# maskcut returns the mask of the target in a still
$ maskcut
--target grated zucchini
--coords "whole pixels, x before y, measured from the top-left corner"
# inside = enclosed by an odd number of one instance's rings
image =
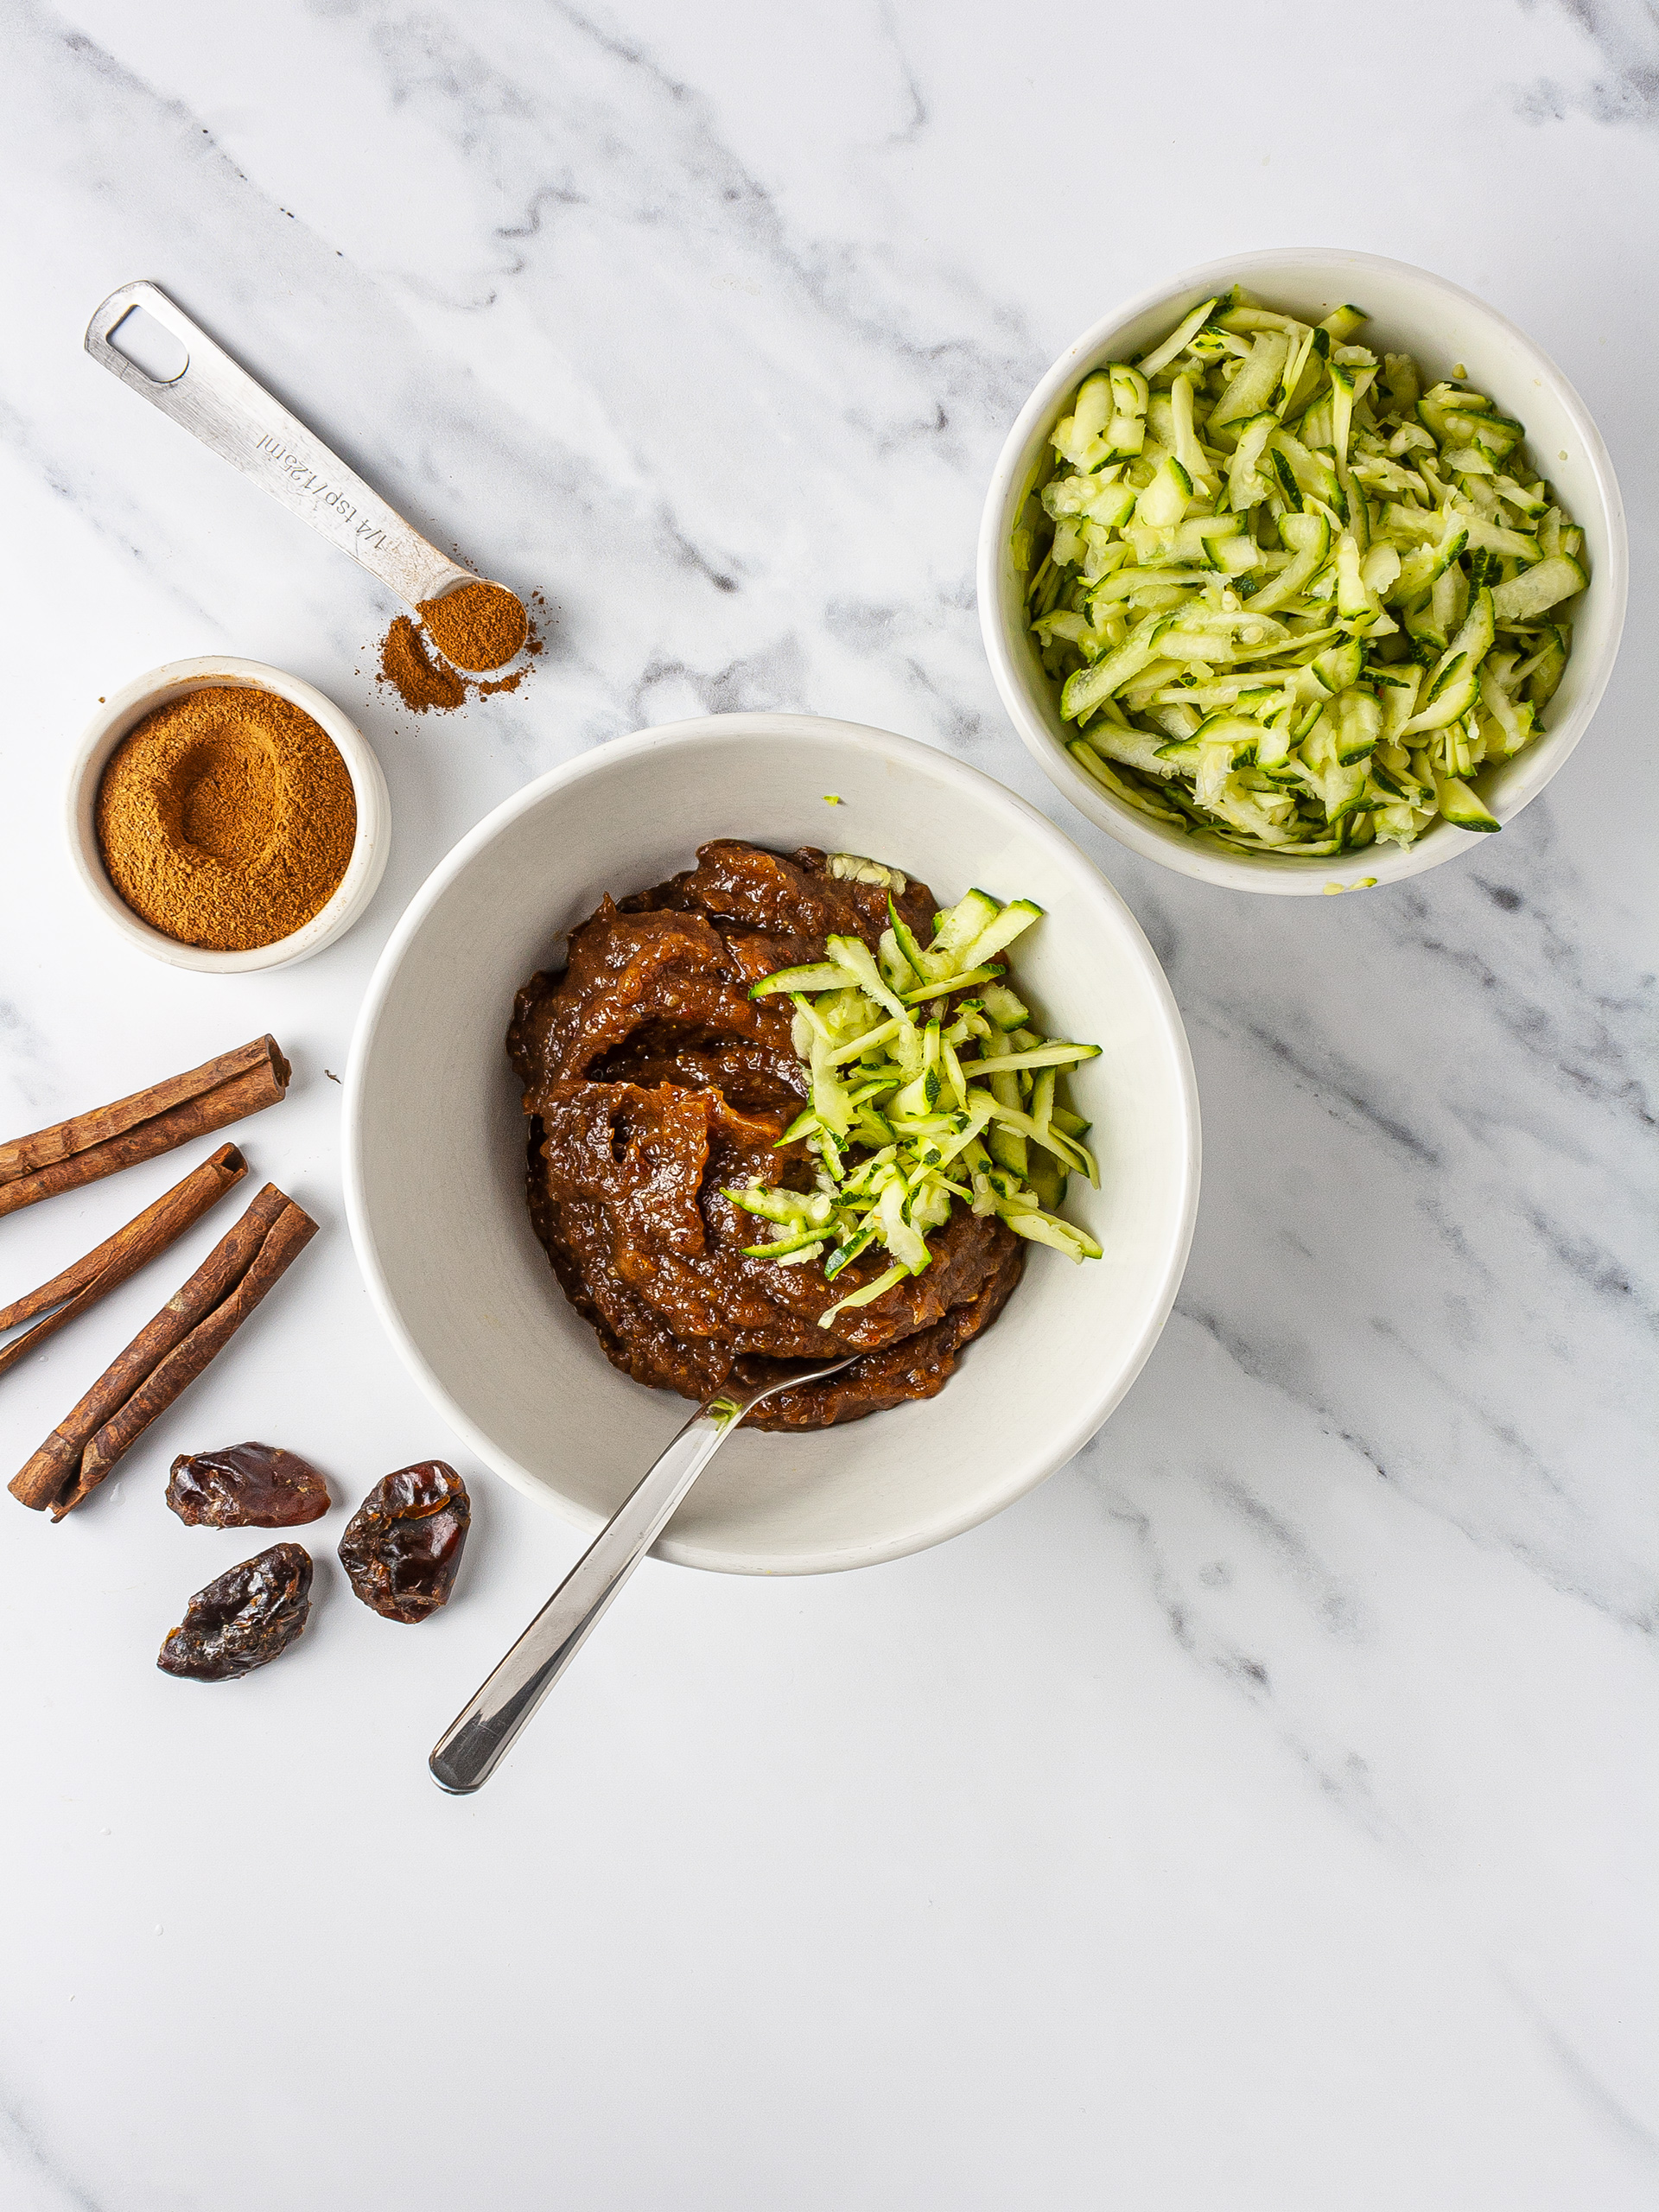
[[[1148,817],[1237,850],[1325,855],[1383,840],[1408,846],[1440,818],[1468,830],[1499,828],[1471,779],[1535,737],[1571,649],[1569,603],[1587,586],[1582,534],[1526,459],[1523,428],[1463,378],[1428,386],[1414,360],[1352,342],[1367,317],[1346,304],[1312,327],[1236,289],[1193,308],[1135,365],[1111,365],[1084,379],[1052,437],[1058,465],[1027,497],[1013,536],[1016,566],[1027,575],[1027,620],[1064,717],[1077,727],[1067,749],[1088,775]],[[976,952],[982,963],[1010,940],[988,926]],[[993,1132],[1013,1155],[1014,1131]]]
[[[931,942],[924,948],[899,916],[889,888],[887,927],[876,956],[858,938],[830,937],[826,960],[775,972],[751,987],[752,999],[786,991],[795,1007],[795,1047],[810,1071],[809,1104],[779,1140],[779,1147],[803,1141],[817,1159],[816,1188],[804,1192],[754,1182],[722,1195],[771,1229],[770,1240],[741,1247],[746,1255],[791,1267],[821,1261],[824,1281],[833,1284],[855,1259],[878,1247],[892,1264],[829,1306],[819,1325],[868,1303],[931,1263],[929,1232],[944,1227],[958,1201],[1077,1261],[1103,1256],[1097,1241],[1057,1211],[1072,1172],[1099,1182],[1095,1159],[1081,1141],[1090,1125],[1055,1099],[1062,1071],[1098,1056],[1098,1046],[1041,1036],[1027,1026],[1031,1012],[990,959],[1043,918],[1031,900],[1001,902],[977,888],[937,918]],[[1110,417],[1080,397],[1071,439],[1096,438]],[[897,870],[857,879],[905,885]]]

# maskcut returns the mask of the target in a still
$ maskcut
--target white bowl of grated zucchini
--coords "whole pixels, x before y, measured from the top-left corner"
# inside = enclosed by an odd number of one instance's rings
[[[974,1526],[1030,1489],[1084,1445],[1128,1388],[1168,1317],[1192,1236],[1198,1187],[1198,1120],[1193,1072],[1179,1014],[1155,957],[1125,905],[1087,858],[1036,810],[982,773],[916,741],[819,718],[747,713],[709,718],[607,742],[531,783],[469,833],[416,894],[384,955],[360,1014],[344,1098],[346,1211],[370,1292],[394,1342],[445,1418],[486,1465],[591,1530],[609,1518],[690,1411],[685,1401],[620,1374],[557,1284],[526,1213],[523,1094],[503,1048],[515,990],[532,969],[563,966],[560,936],[613,896],[664,881],[714,838],[867,855],[926,884],[955,920],[930,946],[866,948],[838,938],[836,963],[790,977],[813,1071],[814,1126],[849,1142],[906,1147],[995,1210],[1017,1209],[1028,1262],[1006,1306],[937,1395],[817,1432],[735,1435],[677,1513],[658,1553],[685,1565],[756,1573],[823,1572],[898,1557]],[[876,1189],[842,1155],[840,1183],[809,1216],[754,1219],[757,1244],[787,1260],[790,1236],[839,1247],[867,1229],[916,1273],[934,1217]],[[977,1138],[1032,1138],[1029,1194],[994,1141],[976,1170]],[[972,988],[991,1022],[944,1028],[931,1010]],[[876,1002],[849,1050],[834,1041],[865,984]],[[879,1065],[888,1041],[903,1047],[907,1098]],[[1069,1191],[1039,1164],[1074,1166]],[[966,1078],[968,1113],[944,1127]],[[971,1079],[995,1060],[985,1097]],[[888,1126],[860,1134],[874,1109]]]
[[[1459,288],[1407,264],[1338,250],[1288,249],[1211,263],[1122,308],[1085,334],[1053,365],[1016,421],[995,472],[981,528],[977,591],[986,648],[1007,711],[1051,779],[1096,823],[1133,849],[1192,876],[1236,888],[1291,895],[1395,881],[1474,847],[1537,795],[1581,737],[1610,675],[1625,613],[1628,553],[1619,490],[1601,437],[1567,378],[1514,325]]]

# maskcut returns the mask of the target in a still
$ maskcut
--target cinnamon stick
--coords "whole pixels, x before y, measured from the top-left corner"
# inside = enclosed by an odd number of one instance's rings
[[[187,1282],[150,1320],[42,1444],[10,1484],[12,1494],[35,1510],[46,1510],[74,1481],[86,1445],[174,1348],[235,1286],[251,1264],[272,1223],[288,1202],[283,1193],[267,1185]]]
[[[292,1072],[273,1037],[267,1034],[190,1071],[52,1127],[0,1145],[0,1216],[153,1157],[281,1101]]]
[[[147,1427],[199,1376],[241,1325],[316,1231],[317,1224],[291,1201],[274,1222],[254,1261],[232,1294],[179,1344],[111,1420],[94,1433],[83,1452],[79,1477],[73,1489],[53,1509],[54,1519],[60,1519],[99,1484]]]
[[[153,1318],[36,1451],[9,1486],[13,1495],[33,1510],[51,1510],[55,1521],[84,1499],[143,1431],[203,1370],[247,1317],[312,1235],[317,1225],[275,1185],[268,1184],[188,1281]]]
[[[246,1163],[238,1147],[226,1143],[148,1208],[58,1276],[0,1311],[0,1332],[45,1313],[48,1317],[0,1351],[0,1375],[29,1354],[69,1321],[89,1308],[170,1246],[246,1173]]]

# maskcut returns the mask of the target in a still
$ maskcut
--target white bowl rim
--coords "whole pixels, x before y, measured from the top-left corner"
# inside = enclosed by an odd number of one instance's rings
[[[652,1556],[706,1570],[773,1575],[840,1571],[880,1563],[928,1548],[988,1520],[1060,1468],[1096,1433],[1135,1382],[1168,1321],[1185,1268],[1196,1223],[1201,1168],[1201,1133],[1196,1074],[1179,1006],[1160,963],[1126,901],[1093,861],[1041,811],[977,768],[914,739],[838,719],[766,710],[702,716],[610,740],[534,779],[493,809],[442,858],[412,898],[385,948],[361,1003],[347,1064],[342,1106],[342,1175],[347,1224],[370,1299],[395,1349],[444,1420],[481,1461],[516,1488],[592,1535],[604,1521],[524,1468],[495,1444],[448,1392],[402,1321],[380,1262],[364,1198],[360,1100],[364,1071],[403,953],[446,889],[507,824],[556,792],[620,760],[675,747],[691,747],[712,735],[745,733],[757,738],[810,732],[887,758],[896,751],[964,787],[987,787],[1053,848],[1058,863],[1077,869],[1121,913],[1128,942],[1141,960],[1173,1058],[1180,1092],[1179,1207],[1159,1285],[1141,1332],[1106,1388],[1027,1461],[1010,1453],[1011,1477],[995,1496],[897,1540],[842,1547],[834,1558],[770,1560],[661,1538]]]
[[[361,917],[383,878],[390,846],[390,798],[383,768],[359,728],[331,698],[305,680],[270,664],[237,656],[211,654],[172,661],[137,677],[103,703],[81,733],[66,786],[65,828],[73,868],[91,898],[128,942],[153,958],[194,972],[235,976],[294,965],[335,942]],[[227,680],[243,688],[263,690],[288,700],[316,721],[339,751],[352,778],[357,812],[356,833],[347,868],[327,902],[299,930],[267,945],[230,953],[186,944],[150,926],[125,905],[105,872],[91,825],[101,776],[115,747],[155,704]]]
[[[1232,254],[1195,266],[1141,292],[1092,323],[1052,363],[1014,421],[994,468],[982,512],[976,563],[976,592],[982,640],[1002,704],[1028,750],[1057,788],[1098,827],[1147,859],[1209,884],[1271,895],[1318,895],[1331,883],[1357,888],[1363,879],[1375,878],[1379,886],[1403,880],[1484,845],[1484,836],[1438,823],[1407,849],[1372,847],[1316,863],[1246,859],[1205,846],[1190,838],[1166,839],[1078,768],[1031,709],[1001,623],[997,588],[1006,504],[1023,448],[1033,429],[1116,331],[1179,294],[1205,292],[1249,276],[1339,263],[1355,272],[1385,271],[1476,311],[1510,338],[1549,385],[1580,441],[1605,515],[1609,549],[1594,582],[1613,610],[1603,651],[1569,719],[1538,740],[1536,759],[1549,765],[1523,796],[1494,808],[1505,825],[1544,790],[1582,738],[1605,692],[1618,651],[1628,603],[1629,550],[1624,505],[1611,456],[1590,413],[1565,373],[1523,330],[1475,293],[1414,264],[1341,246],[1300,245]]]

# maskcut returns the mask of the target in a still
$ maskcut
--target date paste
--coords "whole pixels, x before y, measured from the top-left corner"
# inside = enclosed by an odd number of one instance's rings
[[[835,1376],[771,1398],[753,1423],[771,1429],[822,1427],[938,1393],[965,1344],[994,1321],[1021,1274],[1024,1246],[1001,1223],[958,1206],[931,1241],[931,1264],[821,1329],[818,1316],[889,1263],[879,1250],[854,1262],[830,1287],[817,1265],[785,1266],[741,1250],[756,1241],[754,1219],[722,1194],[752,1182],[812,1190],[817,1161],[803,1142],[777,1147],[806,1099],[808,1076],[794,1049],[788,997],[749,998],[750,986],[778,969],[823,959],[830,934],[856,935],[874,950],[887,921],[887,886],[830,874],[823,853],[810,848],[785,855],[723,839],[701,848],[694,870],[600,909],[571,933],[565,971],[533,976],[518,994],[507,1043],[528,1118],[530,1216],[567,1298],[593,1326],[611,1361],[639,1382],[703,1402],[758,1360],[826,1360],[846,1350],[861,1356]],[[931,935],[936,904],[927,886],[910,880],[894,902],[912,930]]]

